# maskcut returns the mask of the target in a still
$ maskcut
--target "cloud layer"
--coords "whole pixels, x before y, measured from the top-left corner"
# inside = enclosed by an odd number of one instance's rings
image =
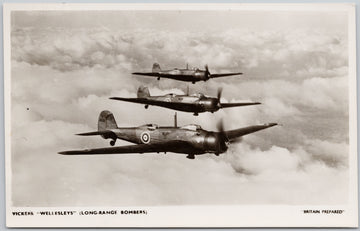
[[[105,27],[89,27],[77,28],[49,25],[40,27],[20,23],[24,13],[17,13],[13,18],[11,44],[12,58],[12,167],[13,205],[18,206],[98,206],[217,204],[338,204],[347,202],[348,172],[348,46],[346,29],[313,27],[311,23],[298,29],[281,28],[265,30],[219,27],[200,30],[176,30],[166,29],[158,30],[154,27],[128,26],[110,30]],[[263,102],[258,106],[226,109],[212,114],[207,112],[196,117],[186,113],[178,113],[179,124],[197,123],[207,130],[216,130],[216,120],[224,118],[226,129],[232,129],[257,123],[278,122],[282,125],[244,137],[241,143],[232,145],[227,153],[218,157],[210,155],[198,156],[193,162],[182,155],[169,154],[90,156],[63,156],[55,154],[61,150],[109,146],[108,142],[98,137],[77,137],[72,134],[96,130],[98,113],[103,110],[112,110],[119,126],[135,126],[147,123],[155,123],[166,126],[172,124],[173,111],[156,107],[145,110],[142,105],[108,100],[112,96],[135,96],[137,87],[141,85],[149,86],[152,95],[185,92],[187,84],[171,81],[132,76],[131,71],[150,71],[153,62],[159,62],[162,68],[181,67],[188,63],[192,66],[201,66],[208,64],[211,72],[242,71],[244,76],[218,79],[189,86],[191,91],[215,96],[218,87],[223,87],[223,101],[250,100]],[[42,13],[26,17],[46,17]],[[201,17],[192,23],[202,25]],[[127,144],[118,140],[117,145]],[[151,19],[156,21],[160,14]]]

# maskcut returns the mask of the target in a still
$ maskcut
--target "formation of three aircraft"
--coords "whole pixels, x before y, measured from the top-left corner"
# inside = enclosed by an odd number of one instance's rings
[[[194,159],[195,155],[199,155],[207,153],[213,153],[218,156],[220,154],[226,152],[230,143],[238,142],[240,137],[251,133],[277,125],[277,123],[271,123],[259,125],[255,125],[237,129],[225,131],[221,120],[217,125],[218,132],[208,131],[204,130],[198,125],[193,124],[180,127],[177,126],[177,118],[175,112],[174,126],[160,127],[155,124],[148,124],[137,127],[118,127],[114,117],[112,113],[108,111],[102,111],[99,116],[98,123],[98,131],[77,134],[83,136],[88,136],[99,135],[105,139],[111,139],[110,145],[114,146],[117,139],[121,139],[136,144],[131,145],[91,149],[66,151],[60,152],[58,154],[72,155],[113,154],[152,153],[169,152],[182,154],[186,154],[188,159]],[[260,104],[259,102],[226,103],[220,103],[222,89],[218,90],[217,97],[207,97],[201,93],[189,95],[189,89],[186,95],[169,94],[161,96],[151,96],[147,87],[139,87],[136,98],[111,97],[110,99],[144,104],[146,109],[151,105],[163,107],[186,112],[192,112],[196,116],[202,112],[214,112],[222,108],[253,105]],[[210,74],[207,64],[204,71],[196,68],[190,70],[188,66],[184,69],[161,70],[159,64],[155,63],[151,72],[135,72],[134,75],[139,75],[161,78],[167,78],[175,80],[191,82],[204,81],[214,78],[236,75],[240,75],[243,73]]]

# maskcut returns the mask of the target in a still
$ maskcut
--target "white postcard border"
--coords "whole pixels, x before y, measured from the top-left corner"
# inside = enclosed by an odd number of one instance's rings
[[[355,4],[235,4],[151,4],[139,3],[137,4],[4,4],[4,79],[5,146],[6,188],[6,222],[8,227],[354,227],[358,227],[357,158],[357,119],[356,76],[356,55]],[[349,142],[350,147],[349,164],[349,204],[342,206],[316,206],[312,205],[296,206],[274,206],[270,205],[242,206],[175,206],[153,207],[91,207],[87,208],[81,207],[68,208],[64,207],[48,208],[33,207],[19,208],[11,205],[11,121],[11,82],[10,17],[11,11],[19,10],[136,10],[230,10],[296,11],[348,11],[349,43]],[[31,211],[36,214],[40,212],[54,212],[75,211],[75,215],[57,216],[43,216],[39,215],[33,216],[12,216],[13,211]],[[95,211],[107,210],[116,210],[118,215],[96,216],[81,216],[80,211]],[[316,210],[344,210],[343,214],[307,214],[302,211],[309,209]],[[120,215],[121,211],[133,211],[131,210],[146,211],[146,214],[130,215]]]

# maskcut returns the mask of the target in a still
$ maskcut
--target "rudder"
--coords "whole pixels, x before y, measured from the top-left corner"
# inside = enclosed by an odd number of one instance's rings
[[[145,98],[150,96],[150,93],[148,88],[143,86],[140,86],[138,89],[137,93],[137,97],[140,98]]]
[[[162,71],[161,70],[160,65],[158,63],[154,63],[153,65],[152,72],[155,73]]]
[[[111,129],[115,129],[117,128],[117,124],[113,115],[110,111],[106,110],[100,113],[98,121],[98,131],[101,131]]]

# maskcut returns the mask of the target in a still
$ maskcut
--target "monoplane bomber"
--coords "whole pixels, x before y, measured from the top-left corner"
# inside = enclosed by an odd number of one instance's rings
[[[161,69],[159,64],[158,63],[154,63],[153,65],[152,72],[135,72],[131,74],[138,75],[154,77],[155,77],[159,80],[162,78],[166,78],[175,80],[191,82],[194,84],[199,81],[206,81],[212,78],[216,78],[236,75],[240,75],[244,74],[240,72],[233,73],[211,74],[209,70],[208,65],[205,65],[205,69],[203,70],[202,70],[198,68],[194,68],[190,69],[187,64],[186,69],[181,69],[175,68],[171,70],[163,70]]]
[[[232,130],[225,131],[222,122],[218,123],[218,131],[215,132],[203,130],[199,125],[194,124],[178,127],[176,115],[174,121],[174,127],[160,127],[155,124],[148,124],[137,127],[131,127],[119,128],[112,113],[108,111],[102,111],[99,116],[98,123],[98,131],[77,134],[83,136],[88,136],[99,135],[105,139],[111,139],[110,145],[114,146],[117,139],[121,139],[136,144],[132,145],[92,149],[78,150],[59,152],[60,154],[69,155],[109,154],[119,154],[163,152],[170,152],[182,154],[187,154],[187,158],[194,159],[195,155],[199,155],[207,153],[213,153],[218,156],[220,154],[226,152],[230,143],[237,142],[239,137],[264,129],[277,125],[276,123],[271,123],[267,124],[250,126]]]
[[[222,88],[218,89],[217,97],[208,97],[201,93],[198,93],[190,95],[188,90],[186,95],[179,95],[172,93],[160,96],[151,96],[149,91],[147,87],[142,87],[138,87],[137,98],[112,97],[109,99],[131,102],[135,103],[144,104],[146,109],[151,105],[163,107],[176,110],[188,112],[192,112],[196,117],[198,113],[207,112],[215,112],[222,108],[255,105],[262,103],[256,102],[249,102],[227,103],[221,103],[220,101],[222,92]]]
[[[177,116],[175,112],[174,126],[162,127],[155,124],[148,124],[137,127],[118,127],[113,114],[109,111],[105,110],[100,113],[98,120],[98,131],[77,134],[83,136],[100,136],[105,139],[111,139],[110,145],[114,146],[117,139],[124,140],[134,144],[131,145],[90,149],[65,151],[59,152],[59,154],[68,155],[120,154],[149,153],[171,152],[174,153],[186,154],[188,159],[194,159],[196,155],[211,153],[218,155],[227,151],[228,147],[231,143],[239,142],[239,137],[271,127],[276,126],[278,123],[270,123],[250,126],[232,130],[225,131],[222,120],[217,124],[218,131],[209,131],[202,129],[199,125],[193,124],[177,127]],[[160,96],[151,96],[147,87],[138,87],[137,98],[110,97],[110,99],[144,104],[146,109],[151,105],[158,106],[181,111],[194,113],[196,116],[202,112],[214,112],[223,108],[261,104],[257,102],[221,103],[222,88],[218,88],[217,97],[208,97],[201,93],[189,95],[189,88],[185,95],[177,95],[173,93]],[[159,79],[163,77],[177,80],[194,82],[201,81],[207,81],[208,79],[233,75],[239,75],[243,73],[210,74],[207,64],[205,70],[193,69],[175,69],[167,71],[161,71],[159,64],[154,63],[153,72],[149,73],[142,73],[136,72],[132,74],[154,76]]]

